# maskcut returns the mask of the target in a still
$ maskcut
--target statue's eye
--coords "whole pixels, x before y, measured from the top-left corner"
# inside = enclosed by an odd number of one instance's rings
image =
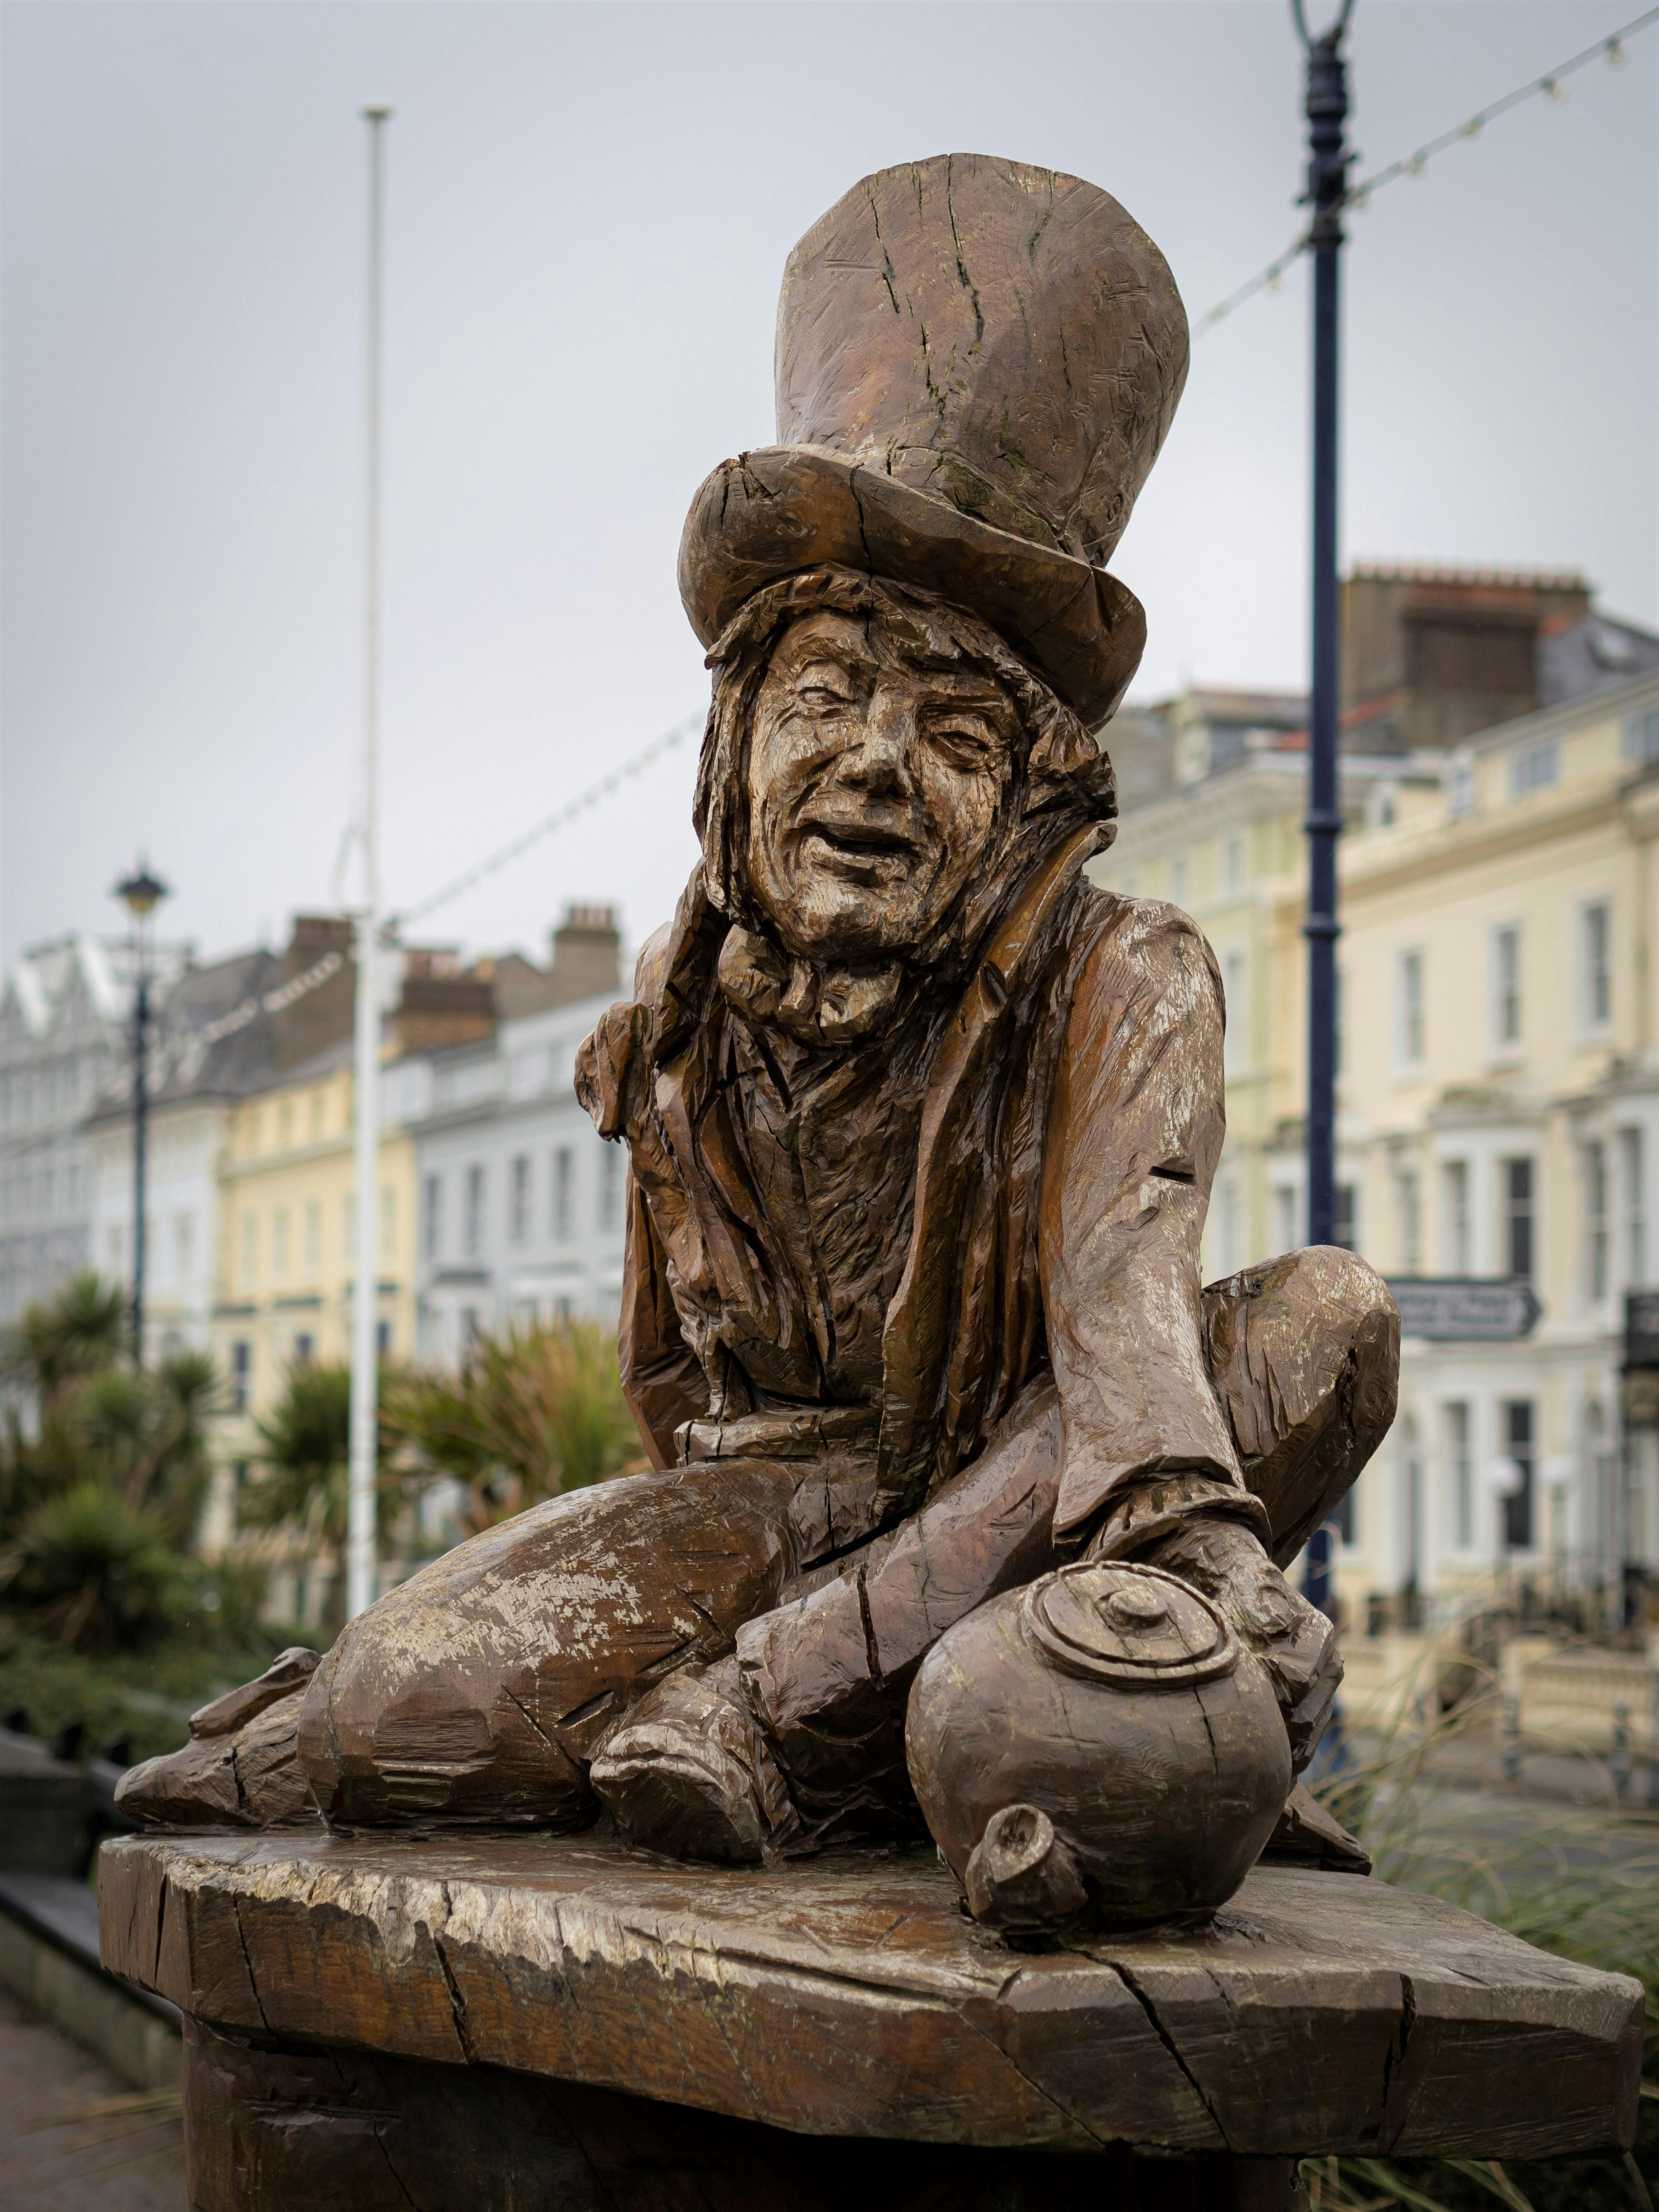
[[[976,715],[935,722],[927,732],[936,750],[954,766],[967,770],[980,770],[991,765],[998,750],[996,736],[990,727]]]
[[[799,685],[796,696],[805,704],[818,711],[830,711],[851,704],[854,696],[843,681],[815,678]]]

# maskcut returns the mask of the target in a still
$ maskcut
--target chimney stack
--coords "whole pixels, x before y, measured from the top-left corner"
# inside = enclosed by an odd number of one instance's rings
[[[337,960],[330,974],[272,1014],[275,1058],[278,1071],[294,1067],[353,1033],[356,976],[354,924],[340,916],[296,915],[283,959],[279,989],[312,973],[332,954]]]
[[[552,932],[551,1006],[601,996],[614,999],[621,994],[620,935],[612,906],[572,905],[567,910],[565,921]]]

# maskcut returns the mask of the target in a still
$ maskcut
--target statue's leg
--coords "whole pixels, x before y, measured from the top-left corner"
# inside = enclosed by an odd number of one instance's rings
[[[1395,1411],[1400,1344],[1399,1314],[1383,1281],[1363,1261],[1335,1247],[1315,1247],[1280,1256],[1210,1285],[1202,1293],[1206,1360],[1232,1429],[1246,1482],[1268,1510],[1273,1561],[1283,1568],[1340,1502],[1387,1432]]]
[[[653,1847],[738,1861],[854,1837],[919,1831],[921,1820],[905,1768],[904,1723],[908,1687],[925,1654],[951,1626],[1000,1592],[1027,1583],[1054,1564],[1052,1526],[1059,1474],[1060,1423],[1055,1386],[1047,1376],[1026,1389],[977,1461],[944,1486],[927,1507],[855,1552],[831,1572],[819,1568],[784,1591],[784,1603],[754,1618],[738,1633],[736,1654],[694,1680],[684,1674],[653,1691],[607,1742],[592,1771],[595,1787],[625,1832]]]
[[[904,1745],[907,1700],[919,1668],[943,1637],[1000,1594],[1030,1582],[1055,1565],[1051,1528],[1059,1473],[1060,1408],[1047,1378],[1028,1390],[984,1454],[917,1514],[850,1556],[838,1571],[750,1620],[737,1635],[737,1654],[693,1682],[684,1675],[653,1693],[607,1744],[594,1778],[605,1801],[640,1840],[711,1856],[741,1857],[918,1825]],[[1247,1481],[1267,1507],[1275,1559],[1288,1560],[1353,1481],[1392,1419],[1399,1323],[1385,1285],[1361,1261],[1323,1247],[1268,1262],[1206,1291],[1205,1312],[1212,1379],[1230,1413]],[[1304,1734],[1317,1735],[1325,1674],[1311,1668]],[[723,1745],[719,1760],[697,1746]]]
[[[750,1459],[622,1480],[555,1498],[437,1559],[348,1626],[319,1669],[301,1711],[299,1755],[313,1795],[329,1820],[344,1824],[419,1821],[579,1826],[596,1813],[586,1771],[596,1744],[629,1705],[666,1674],[728,1652],[737,1627],[775,1601],[794,1562],[787,1516],[797,1469]]]
[[[635,1698],[674,1670],[719,1657],[742,1622],[775,1603],[797,1559],[789,1511],[800,1468],[745,1460],[618,1480],[556,1497],[465,1542],[393,1589],[345,1630],[308,1681],[303,1671],[243,1693],[250,1718],[207,1710],[202,1739],[131,1772],[122,1786],[123,1809],[140,1822],[264,1827],[325,1815],[342,1824],[494,1823],[580,1826],[598,1812],[586,1776],[595,1743]]]

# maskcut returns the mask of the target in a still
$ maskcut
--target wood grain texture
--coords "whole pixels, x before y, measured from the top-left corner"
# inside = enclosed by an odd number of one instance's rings
[[[230,2035],[309,2039],[447,2066],[495,2066],[617,2090],[810,2134],[1076,2151],[1126,2143],[1159,2152],[1271,2157],[1329,2151],[1536,2158],[1627,2142],[1633,2129],[1642,2001],[1638,1984],[1546,1955],[1439,1901],[1337,1875],[1261,1867],[1207,1929],[1097,1939],[1067,1948],[1016,1953],[963,1917],[955,1885],[929,1854],[833,1855],[770,1870],[687,1869],[588,1838],[206,1836],[120,1838],[103,1849],[100,1906],[106,1966]]]
[[[1121,2147],[1102,2154],[1041,2153],[865,2138],[824,2139],[604,2089],[485,2067],[443,2066],[335,2047],[321,2051],[219,2033],[191,2021],[186,2033],[185,2110],[191,2212],[836,2212],[854,2203],[864,2212],[1073,2212],[1084,2203],[1103,2212],[1307,2212],[1291,2160],[1142,2158]]]

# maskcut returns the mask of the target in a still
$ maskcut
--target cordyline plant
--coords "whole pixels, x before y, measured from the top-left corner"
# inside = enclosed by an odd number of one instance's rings
[[[205,1425],[217,1394],[215,1370],[206,1354],[184,1351],[142,1372],[128,1365],[125,1293],[88,1272],[72,1279],[54,1297],[27,1307],[0,1351],[7,1400],[0,1437],[0,1600],[54,1642],[82,1653],[113,1652],[154,1642],[187,1610],[191,1583],[185,1567],[210,1471]]]
[[[621,1389],[615,1337],[591,1321],[517,1327],[504,1335],[477,1338],[458,1374],[408,1373],[389,1384],[385,1422],[411,1474],[449,1476],[464,1486],[467,1502],[460,1517],[469,1534],[492,1525],[546,1497],[647,1468],[647,1463]]]

